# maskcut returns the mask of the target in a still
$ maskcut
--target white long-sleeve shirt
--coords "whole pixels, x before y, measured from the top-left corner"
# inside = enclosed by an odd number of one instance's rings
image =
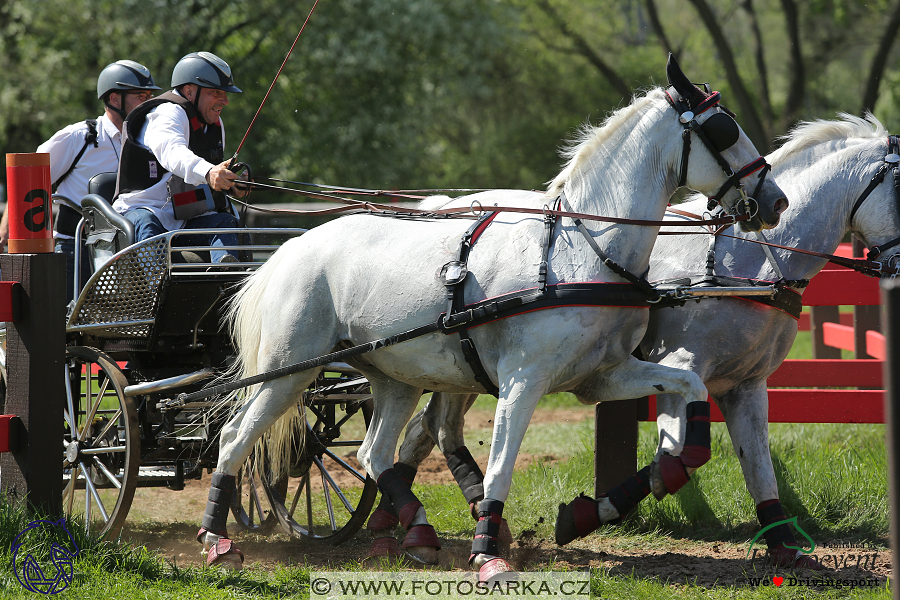
[[[59,186],[55,193],[68,198],[80,206],[83,196],[88,193],[88,182],[96,174],[117,171],[121,152],[121,133],[104,114],[97,118],[97,147],[89,144],[73,170]],[[60,130],[37,148],[37,153],[50,153],[51,181],[55,181],[70,168],[75,158],[85,145],[89,127],[82,121],[70,125]],[[71,238],[71,236],[55,233],[56,238]]]
[[[186,183],[193,185],[200,185],[206,183],[205,178],[209,170],[215,165],[194,154],[188,147],[190,136],[190,124],[185,110],[175,103],[167,102],[158,106],[148,113],[146,121],[136,140],[150,149],[164,168],[168,170],[158,183],[144,190],[120,194],[112,208],[123,214],[128,210],[134,208],[146,208],[152,211],[166,229],[171,231],[182,228],[185,221],[175,219],[173,209],[168,199],[167,183],[173,174],[183,178]],[[224,126],[220,118],[219,124],[222,128],[222,138],[224,148]]]

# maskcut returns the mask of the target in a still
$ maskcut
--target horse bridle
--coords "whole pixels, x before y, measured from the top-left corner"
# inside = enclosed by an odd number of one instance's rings
[[[900,137],[891,134],[888,138],[888,150],[879,169],[870,181],[869,185],[863,191],[852,208],[850,215],[851,224],[858,210],[874,189],[883,182],[888,171],[892,170],[895,195],[897,201],[898,215],[900,215]],[[892,240],[868,249],[866,259],[873,262],[883,251],[900,244],[900,236]]]
[[[709,151],[728,177],[715,194],[709,198],[708,210],[712,210],[732,187],[740,193],[744,213],[751,216],[756,214],[758,207],[755,197],[760,193],[767,174],[771,167],[762,156],[751,162],[735,172],[720,153],[737,142],[740,132],[731,112],[723,106],[718,106],[725,112],[710,116],[705,123],[701,124],[696,121],[697,116],[718,105],[721,99],[720,93],[707,91],[707,97],[695,106],[691,106],[673,87],[665,91],[668,102],[679,114],[679,120],[684,128],[682,135],[683,144],[679,180],[679,188],[686,184],[692,133],[696,134]],[[747,196],[740,179],[760,170],[758,183],[751,196]],[[734,215],[741,214],[736,203]],[[756,204],[756,209],[752,208],[752,204]]]

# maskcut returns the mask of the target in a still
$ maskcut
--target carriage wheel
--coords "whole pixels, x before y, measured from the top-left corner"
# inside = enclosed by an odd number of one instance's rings
[[[278,523],[277,517],[270,508],[258,473],[254,465],[254,459],[252,455],[240,469],[236,477],[236,491],[232,500],[232,514],[236,521],[239,529],[243,531],[250,531],[262,534],[267,534],[272,532]]]
[[[338,545],[352,537],[362,527],[374,504],[378,490],[376,482],[345,458],[348,453],[360,446],[373,412],[372,398],[344,400],[326,397],[312,400],[307,411],[307,430],[303,451],[295,450],[290,475],[274,479],[270,476],[263,478],[263,486],[280,525],[292,535],[319,543]]]
[[[95,531],[107,539],[114,538],[124,524],[134,496],[140,464],[140,442],[137,412],[132,399],[123,394],[128,381],[115,362],[104,353],[88,347],[68,347],[66,351],[67,401],[64,413],[65,423],[63,462],[64,478],[63,506],[66,517],[76,516],[83,520],[86,529]]]

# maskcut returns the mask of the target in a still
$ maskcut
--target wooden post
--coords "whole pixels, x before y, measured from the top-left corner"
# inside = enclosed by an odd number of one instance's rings
[[[885,312],[884,329],[886,336],[886,362],[884,371],[885,385],[885,419],[887,426],[889,497],[891,518],[890,533],[893,565],[900,565],[900,470],[900,408],[900,379],[897,374],[900,373],[900,282],[890,279],[881,281],[881,297]],[[900,600],[900,586],[893,585],[893,600]]]
[[[5,412],[20,417],[23,430],[18,446],[13,452],[0,454],[0,489],[10,501],[21,502],[27,496],[29,505],[45,515],[56,516],[61,514],[63,473],[62,466],[63,417],[65,402],[65,257],[60,254],[0,254],[0,270],[4,279],[20,282],[21,292],[18,321],[7,324],[7,394]]]
[[[636,473],[637,468],[638,420],[639,405],[643,401],[646,408],[646,399],[629,399],[624,400],[601,402],[595,406],[595,483],[594,497],[597,497]]]
[[[19,431],[8,431],[9,452],[0,453],[0,491],[13,503],[27,502],[30,507],[43,515],[58,516],[62,514],[62,446],[64,427],[63,418],[65,403],[65,256],[53,253],[52,216],[50,201],[50,168],[49,153],[6,154],[8,190],[9,232],[9,254],[0,256],[0,272],[7,282],[17,282],[18,311],[8,311],[13,320],[7,323],[7,384],[5,412],[18,418],[4,420]]]

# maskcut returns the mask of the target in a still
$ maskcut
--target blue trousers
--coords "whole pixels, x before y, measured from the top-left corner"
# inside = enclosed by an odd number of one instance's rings
[[[215,250],[216,247],[231,246],[238,246],[238,231],[234,233],[185,235],[176,238],[177,244],[184,246],[210,246],[211,262],[219,262],[227,254],[231,254],[235,259],[239,258],[236,250]],[[135,225],[135,241],[141,241],[167,232],[153,212],[143,208],[134,208],[125,212],[123,216]],[[185,222],[184,229],[208,229],[238,228],[238,221],[234,215],[226,213],[216,213],[194,217]]]

